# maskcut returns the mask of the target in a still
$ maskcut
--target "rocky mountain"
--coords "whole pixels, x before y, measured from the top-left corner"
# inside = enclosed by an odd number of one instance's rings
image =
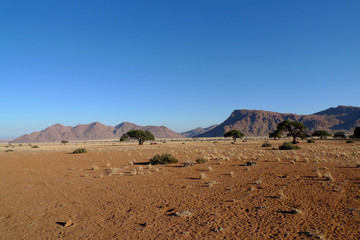
[[[360,126],[360,107],[344,106],[337,106],[339,107],[329,109],[309,115],[300,115],[289,113],[281,113],[258,110],[237,110],[233,111],[229,118],[213,129],[203,133],[196,135],[196,137],[213,137],[222,136],[227,131],[234,129],[241,131],[247,136],[268,136],[269,133],[274,131],[280,122],[287,119],[303,122],[310,132],[318,130],[326,130],[332,133],[341,130],[350,133],[356,126]]]
[[[181,135],[183,135],[185,137],[190,137],[190,138],[203,133],[209,131],[218,126],[218,124],[214,124],[216,125],[213,125],[209,127],[205,128],[199,127],[195,129],[190,130],[186,132],[182,132]]]
[[[53,142],[65,140],[87,140],[108,139],[112,139],[119,138],[125,133],[131,130],[138,129],[145,130],[152,132],[156,138],[180,138],[184,137],[180,134],[175,132],[164,126],[139,126],[135,124],[128,122],[124,122],[114,127],[112,126],[107,126],[99,122],[94,122],[89,124],[81,124],[74,127],[68,126],[64,126],[60,124],[56,124],[49,127],[39,132],[34,132],[30,134],[26,134],[12,141],[14,143],[24,143],[47,142]]]

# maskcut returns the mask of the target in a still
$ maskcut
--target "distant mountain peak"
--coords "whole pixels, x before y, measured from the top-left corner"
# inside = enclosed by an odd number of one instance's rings
[[[168,128],[164,126],[139,126],[130,122],[124,122],[114,127],[112,126],[107,126],[99,122],[93,122],[89,124],[80,124],[73,127],[66,127],[60,124],[56,124],[49,127],[39,132],[34,132],[30,134],[26,134],[12,141],[13,142],[21,143],[36,142],[50,142],[66,140],[85,140],[108,139],[115,139],[119,138],[125,133],[131,130],[136,129],[147,130],[153,133],[156,138],[179,138],[184,137],[178,133],[174,132]]]

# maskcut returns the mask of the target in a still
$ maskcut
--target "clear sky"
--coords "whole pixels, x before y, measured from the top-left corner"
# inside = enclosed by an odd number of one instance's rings
[[[225,1],[199,0],[157,0],[71,1],[65,0],[19,1],[1,0],[0,5],[0,138],[12,138],[43,129],[56,123],[73,126],[97,121],[113,126],[127,120],[139,125],[164,125],[178,132],[223,122],[236,109],[256,109],[286,113],[309,114],[340,105],[360,106],[360,0],[273,0],[229,0]]]

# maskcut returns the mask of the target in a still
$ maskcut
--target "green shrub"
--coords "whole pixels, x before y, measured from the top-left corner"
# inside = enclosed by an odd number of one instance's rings
[[[247,161],[249,162],[247,162],[243,165],[248,166],[253,166],[257,165],[257,162]]]
[[[352,140],[347,140],[346,143],[354,143],[354,141]]]
[[[195,160],[197,162],[195,163],[202,164],[207,162],[207,160],[203,158],[200,158]]]
[[[33,148],[39,148],[39,146],[38,145],[34,145],[34,146],[31,147]]]
[[[306,142],[309,143],[315,143],[315,140],[314,139],[310,139]]]
[[[7,149],[9,150],[5,150],[5,152],[13,152],[13,150],[11,149]]]
[[[73,154],[83,153],[87,153],[87,150],[84,148],[80,148],[75,150],[74,149]]]
[[[157,154],[158,155],[156,155],[152,158],[150,160],[150,164],[155,165],[161,164],[176,163],[178,162],[178,159],[177,159],[173,156],[170,154],[165,154],[161,155],[161,156]]]
[[[300,147],[293,144],[289,142],[284,142],[284,144],[280,146],[279,145],[279,150],[289,150],[300,149]]]
[[[265,141],[262,146],[263,147],[271,147],[272,146],[271,143],[270,143],[267,141]]]

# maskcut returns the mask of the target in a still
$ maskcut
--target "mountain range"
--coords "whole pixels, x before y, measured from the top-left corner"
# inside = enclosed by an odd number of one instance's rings
[[[124,122],[114,127],[112,126],[107,126],[99,122],[94,122],[89,124],[81,124],[74,127],[57,124],[51,126],[39,132],[34,132],[30,134],[26,134],[12,141],[14,143],[42,142],[53,142],[65,140],[86,140],[109,139],[119,138],[125,133],[131,130],[139,129],[152,132],[155,138],[180,138],[184,137],[180,134],[175,132],[164,126],[139,126],[135,124],[128,122]]]
[[[337,106],[339,107],[329,109],[308,115],[299,115],[291,113],[282,113],[259,110],[234,110],[228,118],[223,123],[205,128],[200,127],[183,133],[177,133],[164,126],[141,126],[128,122],[124,122],[114,127],[95,122],[88,124],[81,124],[74,127],[57,124],[51,126],[39,132],[34,132],[30,134],[26,134],[12,141],[13,143],[42,142],[51,142],[65,140],[83,140],[112,139],[119,138],[125,133],[134,129],[139,129],[152,132],[156,138],[173,138],[196,137],[218,137],[223,136],[225,132],[234,129],[241,131],[247,136],[266,136],[275,130],[280,122],[287,119],[303,122],[310,133],[319,130],[326,130],[332,133],[339,131],[344,131],[350,134],[356,126],[360,126],[360,107],[346,106]]]
[[[289,113],[282,113],[259,110],[237,110],[233,111],[229,118],[215,128],[195,136],[198,137],[206,137],[223,136],[225,132],[234,129],[241,131],[247,136],[268,136],[269,133],[275,131],[279,123],[287,119],[294,121],[298,121],[303,122],[309,133],[319,130],[325,130],[333,133],[340,130],[349,133],[351,133],[356,126],[360,126],[360,107],[344,106],[339,106],[335,108],[330,108],[326,110],[309,115],[300,115]]]

